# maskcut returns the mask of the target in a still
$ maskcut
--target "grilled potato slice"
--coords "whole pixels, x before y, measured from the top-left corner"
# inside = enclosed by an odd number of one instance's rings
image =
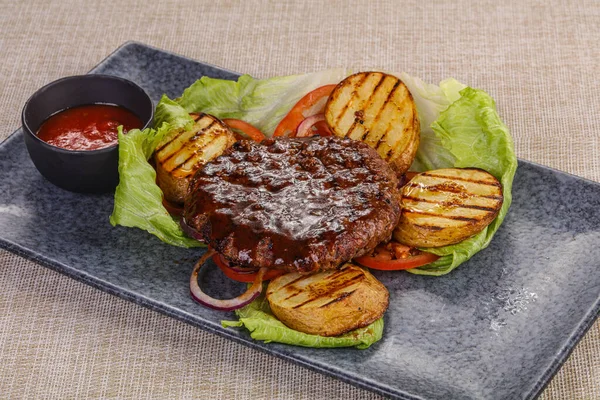
[[[325,107],[325,119],[331,130],[336,136],[347,137],[365,142],[377,151],[384,160],[388,161],[397,173],[401,174],[408,170],[413,161],[419,144],[420,132],[420,125],[416,107],[411,94],[403,82],[394,76],[379,72],[362,72],[350,76],[341,82],[332,92]]]
[[[368,325],[382,316],[389,304],[389,294],[385,286],[381,283],[367,271],[353,264],[347,263],[337,270],[329,270],[308,275],[304,275],[294,272],[283,275],[271,281],[267,288],[266,296],[272,311],[277,318],[290,328],[306,333],[324,336],[336,336]]]
[[[479,232],[492,222],[497,215],[503,203],[502,185],[494,176],[480,169],[471,169],[450,168],[428,171],[417,175],[403,187],[401,202],[401,218],[393,234],[394,239],[401,243],[415,247],[438,247],[458,243]]]
[[[215,117],[207,114],[190,114],[196,121],[191,130],[187,131],[181,130],[171,132],[160,142],[155,151],[154,158],[157,174],[157,183],[162,190],[166,200],[178,204],[183,204],[190,180],[194,173],[204,164],[219,156],[236,141],[235,136],[228,126]]]

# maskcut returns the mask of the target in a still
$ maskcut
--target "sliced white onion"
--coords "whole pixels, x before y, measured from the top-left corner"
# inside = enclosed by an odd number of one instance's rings
[[[195,265],[190,278],[190,292],[192,297],[199,303],[213,309],[225,311],[232,311],[241,308],[255,300],[262,293],[262,285],[263,277],[267,269],[262,267],[259,271],[251,287],[245,292],[236,298],[224,300],[214,298],[209,296],[201,290],[198,282],[201,269],[205,262],[216,253],[214,250],[210,249],[199,259]]]

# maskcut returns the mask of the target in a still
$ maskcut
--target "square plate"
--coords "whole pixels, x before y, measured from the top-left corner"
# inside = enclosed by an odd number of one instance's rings
[[[583,179],[521,160],[514,182],[514,201],[508,216],[489,247],[447,276],[436,278],[400,272],[374,272],[390,291],[390,306],[385,316],[384,338],[368,349],[313,349],[253,341],[245,330],[221,328],[220,320],[234,318],[233,313],[222,313],[199,306],[189,296],[188,280],[193,264],[204,250],[183,249],[167,245],[145,231],[111,226],[108,221],[113,205],[112,195],[86,195],[67,192],[52,185],[38,173],[27,154],[21,130],[17,131],[0,145],[0,205],[1,247],[95,287],[244,344],[384,395],[405,399],[451,398],[456,399],[530,399],[538,395],[598,315],[600,306],[600,185]],[[202,75],[235,80],[238,74],[130,41],[118,49],[90,72],[122,76],[145,88],[156,103],[164,92],[173,98]],[[231,296],[242,288],[215,273],[206,279],[221,279]]]

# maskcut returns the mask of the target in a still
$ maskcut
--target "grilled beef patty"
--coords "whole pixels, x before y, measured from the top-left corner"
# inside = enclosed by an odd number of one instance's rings
[[[185,201],[184,218],[188,225],[200,232],[205,242],[233,263],[249,266],[282,269],[290,271],[309,272],[336,268],[342,262],[371,252],[378,243],[389,239],[400,217],[398,183],[394,172],[378,154],[366,144],[346,138],[328,137],[266,139],[260,143],[249,141],[239,141],[218,158],[208,163],[194,175]]]

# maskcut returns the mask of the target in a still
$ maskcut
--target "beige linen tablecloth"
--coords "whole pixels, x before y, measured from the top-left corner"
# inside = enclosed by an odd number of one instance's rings
[[[165,0],[157,3],[139,0],[99,1],[0,1],[0,139],[4,139],[19,126],[22,103],[39,87],[57,78],[86,72],[125,41],[136,40],[212,64],[260,77],[313,71],[336,66],[408,72],[434,83],[449,76],[489,92],[496,99],[499,112],[514,135],[517,156],[600,182],[600,4],[597,0],[558,2],[487,1],[469,2],[388,1],[356,3],[320,1],[301,2],[283,1],[237,2]],[[0,251],[0,398],[241,398],[318,399],[375,398],[379,396],[232,342],[99,291],[4,251]],[[541,399],[600,399],[600,324],[596,322],[543,393]]]

